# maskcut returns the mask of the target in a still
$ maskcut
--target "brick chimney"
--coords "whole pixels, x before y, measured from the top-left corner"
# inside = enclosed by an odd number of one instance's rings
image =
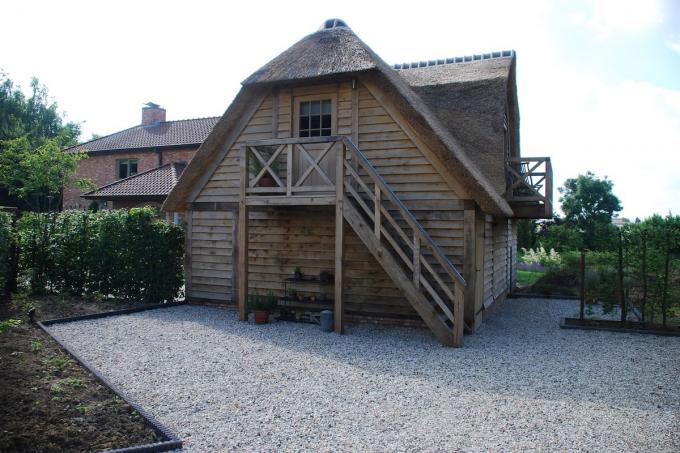
[[[157,123],[166,121],[166,110],[157,104],[148,101],[142,109],[142,126],[153,125]]]

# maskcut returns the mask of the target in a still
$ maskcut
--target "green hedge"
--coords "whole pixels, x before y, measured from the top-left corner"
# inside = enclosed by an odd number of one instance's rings
[[[0,212],[0,299],[5,294],[5,290],[11,269],[10,260],[12,237],[12,216],[5,212]]]
[[[136,208],[128,211],[122,210],[93,212],[89,211],[67,211],[60,213],[25,213],[17,223],[17,240],[20,251],[19,258],[21,283],[36,293],[49,292],[68,293],[74,295],[92,294],[111,295],[117,298],[152,303],[173,300],[183,283],[183,263],[184,241],[182,228],[159,220],[151,208]]]

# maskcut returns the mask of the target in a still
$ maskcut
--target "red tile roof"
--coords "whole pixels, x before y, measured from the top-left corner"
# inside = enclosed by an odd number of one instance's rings
[[[165,197],[172,189],[176,184],[180,176],[187,164],[183,162],[173,162],[114,182],[87,193],[83,195],[83,198],[92,199],[109,199],[126,198],[149,197]]]
[[[81,151],[86,151],[91,153],[112,151],[187,145],[200,145],[207,137],[219,119],[219,117],[202,118],[163,122],[145,126],[140,125],[77,145],[67,149],[66,152]]]

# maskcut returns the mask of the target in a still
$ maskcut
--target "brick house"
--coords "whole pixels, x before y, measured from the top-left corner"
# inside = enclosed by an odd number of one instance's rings
[[[94,201],[98,202],[100,207],[109,209],[120,208],[129,208],[142,205],[160,206],[178,179],[180,174],[220,118],[216,117],[171,121],[166,121],[166,110],[156,104],[148,103],[142,110],[142,121],[140,125],[83,143],[67,149],[66,152],[87,151],[88,157],[79,163],[77,177],[85,177],[91,179],[98,188],[85,194],[74,188],[64,189],[63,209],[85,209]]]

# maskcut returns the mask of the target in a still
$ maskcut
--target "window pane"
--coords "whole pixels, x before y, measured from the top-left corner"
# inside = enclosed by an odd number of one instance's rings
[[[137,160],[130,160],[129,163],[128,168],[129,166],[129,173],[128,171],[129,176],[136,174],[137,174]]]
[[[310,136],[315,137],[320,135],[320,130],[318,129],[314,129],[310,131]]]
[[[326,100],[322,101],[322,113],[325,114],[330,114],[331,112],[331,101],[329,100]]]
[[[331,115],[322,115],[322,121],[321,123],[323,128],[331,128]]]
[[[311,119],[311,124],[310,128],[315,129],[321,128],[320,127],[320,117],[318,116],[313,116],[309,119]]]
[[[300,131],[307,129],[309,129],[309,117],[300,117],[299,123],[299,127]]]
[[[331,129],[322,129],[321,134],[323,136],[331,136]]]
[[[300,115],[309,115],[309,102],[301,102],[300,105]]]
[[[299,136],[302,137],[309,137],[309,131],[307,130],[300,130]]]
[[[311,113],[312,115],[316,114],[317,116],[320,112],[320,107],[321,101],[312,101],[311,104]]]
[[[127,177],[127,169],[128,171],[127,165],[127,161],[119,161],[118,166],[118,178],[121,179]]]

